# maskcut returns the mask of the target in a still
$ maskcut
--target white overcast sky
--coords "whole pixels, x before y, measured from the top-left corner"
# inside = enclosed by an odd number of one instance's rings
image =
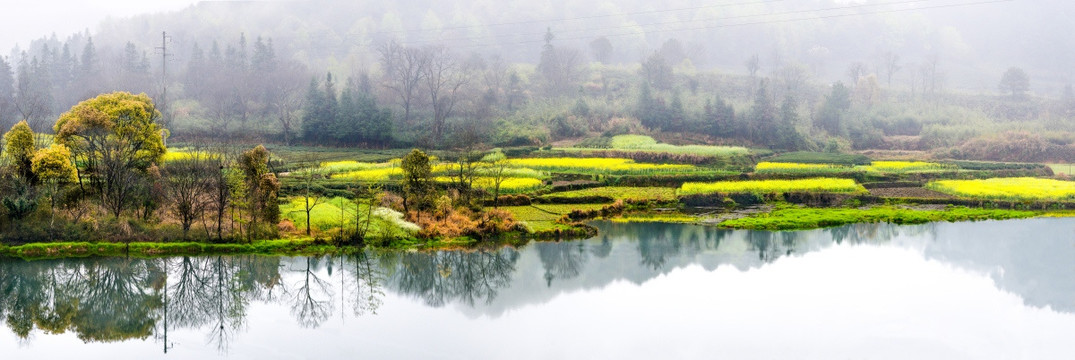
[[[71,34],[89,28],[93,33],[101,21],[109,17],[125,17],[145,13],[179,10],[200,1],[198,0],[0,0],[0,54],[7,55],[16,44],[25,49],[31,40],[54,33],[62,39]]]

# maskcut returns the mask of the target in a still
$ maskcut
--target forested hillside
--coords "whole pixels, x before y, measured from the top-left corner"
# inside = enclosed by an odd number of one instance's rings
[[[945,1],[733,1],[709,4],[686,1],[571,3],[548,2],[418,1],[382,2],[311,1],[307,2],[204,2],[180,11],[104,21],[98,29],[71,35],[50,35],[13,50],[0,64],[0,125],[6,128],[24,118],[36,132],[50,132],[54,119],[77,102],[111,90],[144,92],[154,99],[173,141],[200,139],[382,148],[419,145],[445,149],[473,143],[491,146],[537,145],[624,133],[650,133],[671,142],[736,144],[780,150],[861,149],[929,150],[946,157],[990,157],[990,146],[1017,147],[1031,153],[1012,156],[1022,160],[1052,160],[1069,154],[1075,97],[1070,87],[1071,33],[1054,28],[1064,2],[1048,1],[1017,7],[1001,2]]]

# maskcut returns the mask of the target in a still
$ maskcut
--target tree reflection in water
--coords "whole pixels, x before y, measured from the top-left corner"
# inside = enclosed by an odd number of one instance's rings
[[[362,316],[368,314],[376,314],[383,301],[384,293],[383,287],[386,281],[387,274],[379,264],[375,263],[368,252],[360,252],[340,259],[341,265],[346,276],[341,276],[341,289],[346,296],[343,301],[345,307],[350,306],[353,316]]]
[[[93,259],[89,260],[24,262],[14,261],[0,261],[0,312],[5,313],[5,322],[19,338],[27,339],[35,327],[47,333],[62,333],[72,329],[81,340],[88,342],[110,342],[151,336],[157,318],[152,314],[161,305],[160,294],[165,274],[157,262],[146,260],[114,260]]]
[[[567,280],[579,276],[581,269],[589,258],[584,248],[583,242],[539,242],[531,244],[538,253],[544,269],[544,278],[548,287],[552,287],[552,281],[555,279]]]
[[[440,307],[451,301],[458,301],[471,306],[477,303],[490,303],[496,296],[499,289],[509,285],[519,256],[518,250],[508,247],[504,247],[495,250],[483,249],[467,251],[440,251],[428,253],[416,252],[402,254],[392,280],[393,286],[397,292],[421,299],[429,306]]]
[[[290,270],[301,274],[291,294],[291,312],[301,326],[307,328],[316,328],[331,315],[333,308],[333,288],[328,281],[322,279],[317,273],[320,263],[319,258],[305,258],[304,266]]]

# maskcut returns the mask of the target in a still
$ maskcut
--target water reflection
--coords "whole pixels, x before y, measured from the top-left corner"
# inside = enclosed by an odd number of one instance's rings
[[[1030,305],[1075,313],[1075,280],[1071,277],[1075,247],[1070,220],[1036,219],[1019,221],[901,226],[869,224],[800,232],[730,231],[691,225],[597,223],[602,235],[585,241],[539,242],[520,248],[427,252],[367,252],[346,256],[286,258],[255,256],[219,256],[152,259],[79,259],[36,261],[0,259],[0,315],[20,341],[32,343],[35,337],[71,332],[84,342],[109,342],[152,338],[168,351],[170,330],[194,330],[204,333],[204,344],[222,353],[247,330],[250,308],[259,304],[277,304],[287,309],[297,327],[318,328],[335,315],[361,317],[377,315],[388,293],[412,298],[431,308],[451,307],[471,317],[495,317],[529,304],[541,304],[565,292],[602,288],[615,281],[627,281],[638,284],[691,264],[710,270],[724,265],[747,271],[789,256],[808,253],[840,244],[894,246],[914,249],[926,257],[989,275],[1003,289],[1019,294]]]

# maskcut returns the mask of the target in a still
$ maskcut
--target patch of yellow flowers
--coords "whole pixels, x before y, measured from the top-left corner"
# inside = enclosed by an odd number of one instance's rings
[[[726,181],[705,183],[689,182],[682,185],[677,192],[680,195],[720,193],[771,193],[794,192],[825,192],[858,193],[867,192],[864,188],[851,179],[829,178],[812,178],[811,179],[783,180]]]
[[[506,194],[524,192],[537,189],[543,186],[543,182],[539,179],[533,178],[523,178],[509,177],[503,179],[500,185],[500,190],[501,194]],[[491,192],[495,186],[494,178],[488,177],[476,177],[472,185],[475,188],[479,188],[487,190]],[[438,177],[434,180],[441,183],[450,183],[454,181],[452,177]]]
[[[1070,200],[1075,199],[1075,182],[1050,179],[1021,177],[1017,178],[994,178],[982,180],[942,180],[934,181],[926,185],[926,188],[956,196],[983,199],[1014,200]]]
[[[403,170],[399,167],[381,167],[369,169],[350,171],[331,176],[332,178],[345,179],[372,182],[386,181],[392,179],[397,179],[403,177]]]
[[[203,151],[191,151],[183,149],[170,149],[161,158],[161,163],[194,159],[196,156],[200,159],[205,160],[215,158],[215,154]]]

